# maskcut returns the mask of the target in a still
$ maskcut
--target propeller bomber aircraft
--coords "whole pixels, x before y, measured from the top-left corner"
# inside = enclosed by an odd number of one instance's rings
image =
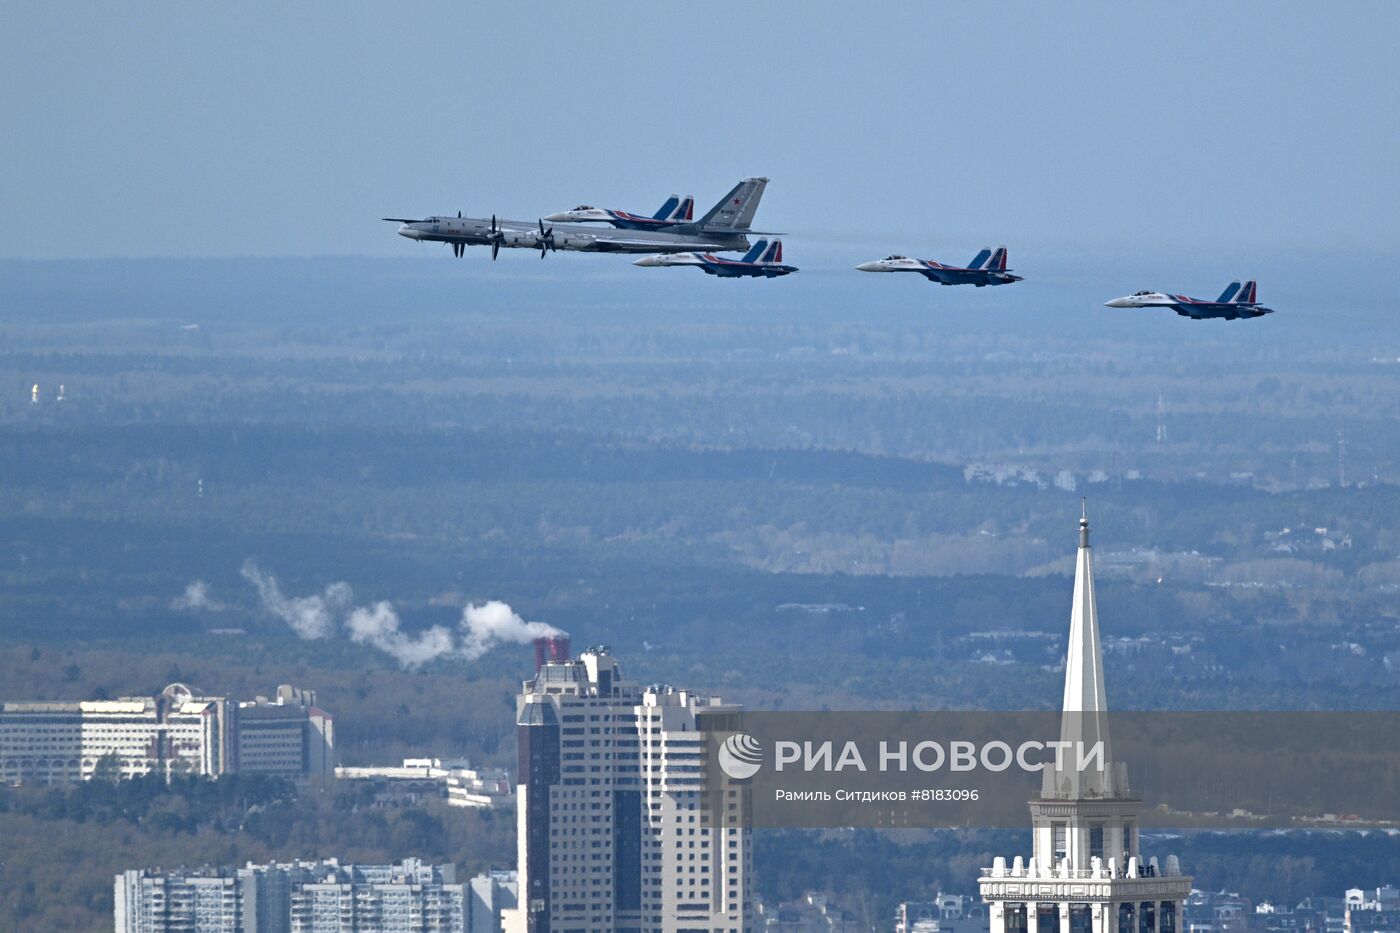
[[[558,222],[546,227],[543,218],[534,222],[480,218],[433,216],[424,219],[383,218],[400,224],[399,235],[421,242],[446,242],[460,258],[468,245],[490,246],[494,260],[502,248],[538,249],[542,258],[550,251],[563,250],[589,252],[648,253],[748,250],[752,222],[768,178],[745,178],[698,221],[664,222],[659,230],[592,226],[585,222]]]

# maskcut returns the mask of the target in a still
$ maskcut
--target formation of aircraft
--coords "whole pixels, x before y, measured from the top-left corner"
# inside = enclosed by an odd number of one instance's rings
[[[1229,284],[1219,298],[1213,301],[1151,291],[1142,291],[1106,302],[1107,307],[1125,309],[1129,308],[1170,307],[1179,315],[1196,320],[1211,319],[1235,320],[1242,318],[1254,318],[1273,313],[1273,309],[1260,305],[1257,296],[1257,283],[1253,281],[1240,282],[1236,281]]]
[[[710,253],[695,252],[653,255],[634,260],[633,265],[648,267],[683,266],[693,266],[708,274],[726,278],[755,277],[774,278],[798,271],[797,267],[783,263],[781,240],[760,240],[739,260],[723,258]]]
[[[469,245],[490,246],[493,261],[501,248],[539,249],[541,258],[556,250],[595,252],[650,253],[748,250],[752,222],[768,178],[745,178],[699,220],[673,224],[658,230],[648,230],[595,226],[589,223],[554,223],[547,227],[542,218],[530,221],[462,217],[432,216],[423,219],[383,218],[400,224],[398,234],[420,242],[446,242],[460,258]]]
[[[693,221],[694,197],[689,195],[683,198],[673,193],[656,213],[650,216],[640,215],[620,210],[596,208],[588,205],[581,205],[571,210],[547,215],[542,220],[554,223],[579,223],[602,222],[621,229],[644,230],[657,230],[670,228]]]
[[[880,260],[863,263],[855,267],[858,271],[873,272],[913,272],[921,274],[929,280],[947,286],[963,284],[971,284],[978,287],[1002,285],[1022,281],[1022,277],[1010,274],[1007,268],[1007,248],[999,247],[995,251],[983,248],[966,267],[951,266],[932,260],[913,259],[895,254]]]
[[[693,266],[710,275],[725,278],[777,278],[799,270],[783,261],[783,243],[751,228],[768,179],[764,177],[745,177],[697,221],[694,217],[694,197],[672,194],[652,216],[585,205],[530,220],[435,215],[424,218],[383,218],[399,224],[398,235],[420,242],[446,242],[457,257],[464,256],[467,246],[487,246],[494,261],[502,248],[536,249],[542,259],[554,250],[645,254],[633,264],[644,267]],[[966,267],[897,255],[856,265],[856,270],[868,272],[914,272],[942,285],[998,286],[1023,281],[1007,268],[1008,250],[1004,247],[981,249]],[[1111,308],[1168,307],[1188,319],[1250,319],[1274,312],[1258,302],[1256,281],[1234,282],[1214,301],[1144,290],[1106,303]],[[726,258],[718,253],[743,251],[741,258]],[[761,237],[751,245],[749,236]]]

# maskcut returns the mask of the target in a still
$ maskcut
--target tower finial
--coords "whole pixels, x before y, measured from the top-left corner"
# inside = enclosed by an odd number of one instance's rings
[[[1081,519],[1079,525],[1080,534],[1079,547],[1084,548],[1089,547],[1089,525],[1087,517],[1087,497],[1082,497],[1081,502],[1082,509],[1081,514]]]

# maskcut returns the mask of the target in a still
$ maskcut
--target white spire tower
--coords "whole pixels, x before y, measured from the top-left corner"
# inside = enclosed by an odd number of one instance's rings
[[[1102,743],[1101,759],[1104,769],[1045,771],[1042,798],[1112,797],[1128,795],[1125,769],[1113,766],[1095,592],[1086,503],[1084,504],[1079,526],[1079,541],[1065,672],[1060,738],[1088,751]]]
[[[980,879],[981,894],[990,906],[990,933],[1180,933],[1183,901],[1191,889],[1191,878],[1181,874],[1174,855],[1161,867],[1155,858],[1144,864],[1140,855],[1137,819],[1142,803],[1129,792],[1126,768],[1112,757],[1087,512],[1081,516],[1061,718],[1061,740],[1072,743],[1061,768],[1046,768],[1040,797],[1029,802],[1033,828],[1033,851],[1028,861],[1017,855],[1010,867],[1000,856]],[[1080,750],[1090,754],[1088,767],[1078,768]]]

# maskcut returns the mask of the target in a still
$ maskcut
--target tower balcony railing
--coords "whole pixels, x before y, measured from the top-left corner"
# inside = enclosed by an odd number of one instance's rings
[[[1134,856],[1122,861],[1112,858],[1105,860],[1095,857],[1090,868],[1072,868],[1064,859],[1053,865],[1043,865],[1033,859],[1028,862],[1017,856],[1009,866],[1005,858],[997,857],[993,865],[982,870],[982,877],[990,878],[1049,880],[1097,880],[1181,877],[1178,857],[1170,854],[1161,864],[1155,856],[1145,862]]]

